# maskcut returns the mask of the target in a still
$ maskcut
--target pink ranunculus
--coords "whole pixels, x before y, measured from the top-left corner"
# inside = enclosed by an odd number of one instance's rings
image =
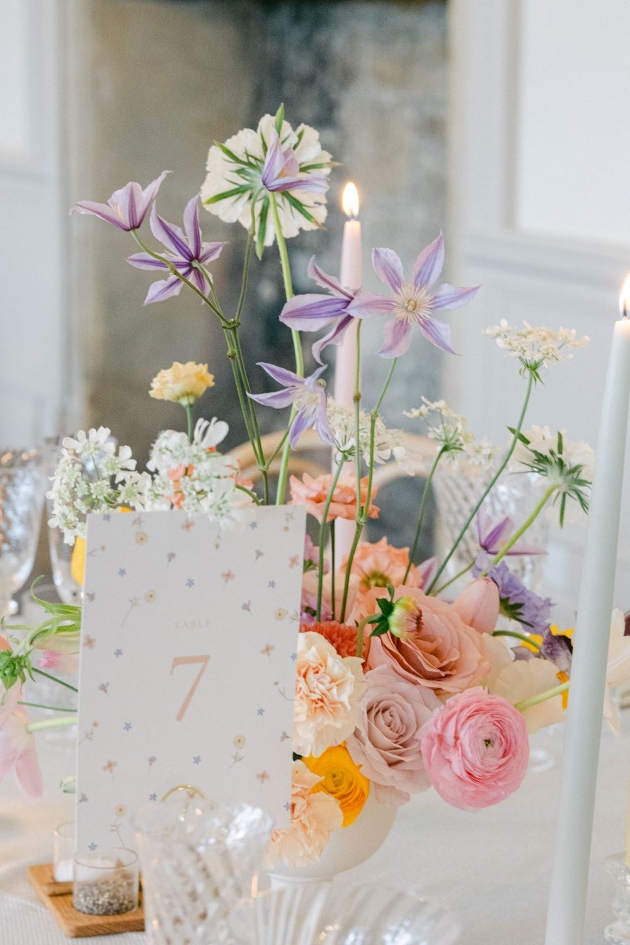
[[[399,676],[389,666],[382,666],[366,674],[367,689],[360,704],[357,726],[353,735],[346,742],[346,746],[356,764],[361,767],[361,772],[372,782],[376,799],[390,806],[399,806],[409,801],[411,794],[426,790],[430,783],[425,771],[421,748],[421,729],[441,703],[431,690],[408,682]]]
[[[27,731],[28,715],[25,708],[18,703],[21,691],[19,685],[14,685],[4,696],[4,701],[0,706],[0,783],[11,769],[15,768],[15,776],[19,787],[30,799],[35,800],[42,796],[44,788],[43,778],[36,753],[34,736]]]
[[[388,664],[405,680],[434,690],[439,697],[446,697],[481,683],[492,668],[484,656],[480,634],[465,623],[450,604],[424,594],[420,589],[404,587],[396,589],[395,598],[411,597],[417,602],[419,613],[416,630],[404,639],[389,633],[372,638],[368,663],[369,669]],[[363,615],[377,612],[375,588],[361,597],[360,605]],[[359,600],[352,613],[352,619],[357,619]]]
[[[455,807],[465,810],[475,810],[495,804],[505,799],[519,787],[526,773],[529,757],[529,743],[526,723],[521,713],[504,698],[488,694],[482,687],[475,687],[451,698],[424,726],[421,735],[422,752],[426,771],[431,783],[443,800]]]
[[[453,609],[467,625],[482,633],[492,634],[495,630],[500,608],[499,590],[497,584],[489,578],[480,577],[470,583],[455,600],[453,604]]]

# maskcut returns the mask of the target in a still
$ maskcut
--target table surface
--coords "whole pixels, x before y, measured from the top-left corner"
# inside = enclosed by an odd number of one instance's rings
[[[348,882],[376,881],[416,889],[447,907],[458,917],[463,928],[461,945],[542,945],[560,772],[561,734],[538,733],[533,745],[551,750],[557,762],[545,772],[530,770],[520,791],[499,806],[472,814],[447,807],[432,790],[417,797],[400,811],[388,841],[369,862],[346,875]],[[19,793],[10,775],[0,786],[0,942],[4,945],[60,945],[66,940],[27,884],[26,866],[51,860],[53,826],[73,817],[73,799],[59,792],[59,780],[73,772],[74,754],[70,730],[38,735],[41,760],[47,783],[45,797],[37,804],[28,803]],[[630,712],[624,711],[624,733],[618,738],[607,732],[603,733],[585,945],[601,945],[603,929],[610,920],[614,884],[602,865],[605,857],[624,847],[630,740]],[[108,937],[110,945],[142,945],[146,938],[141,933]]]

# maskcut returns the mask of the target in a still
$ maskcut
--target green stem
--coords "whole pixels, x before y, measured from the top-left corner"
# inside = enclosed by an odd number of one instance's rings
[[[285,239],[282,231],[275,194],[270,193],[269,197],[274,223],[275,232],[280,258],[286,300],[289,301],[294,296],[289,259]],[[276,499],[276,505],[284,504],[288,474],[288,465],[291,448],[288,438],[284,445],[278,479]],[[298,377],[304,377],[304,367],[303,356],[299,332],[293,329],[291,331],[295,356],[296,370]],[[287,430],[290,428],[295,416],[295,408],[292,408]]]
[[[344,463],[343,459],[338,463],[324,506],[319,530],[318,591],[317,599],[316,620],[318,623],[321,619],[321,610],[323,591],[325,535],[328,514],[332,500]]]
[[[414,561],[418,546],[422,527],[426,503],[432,481],[438,465],[445,451],[443,446],[438,453],[433,463],[423,489],[419,509],[417,526],[412,547],[409,556],[409,560],[402,583],[405,584]]]
[[[550,690],[549,690],[522,702],[515,704],[515,708],[521,712],[533,706],[548,700],[569,690],[570,685],[569,681],[567,681]]]
[[[503,558],[522,536],[531,526],[544,507],[557,489],[556,484],[548,488],[530,515],[518,530],[514,533],[489,564],[481,576],[483,577],[487,576],[491,568],[500,562]]]
[[[331,568],[331,602],[332,620],[336,620],[336,582],[335,578],[336,572],[336,550],[335,546],[336,542],[335,535],[335,520],[333,519],[330,524],[329,528],[330,538],[331,560],[330,566]]]
[[[363,654],[364,644],[364,631],[370,617],[364,617],[360,622],[357,627],[357,648],[356,653],[357,657],[362,658]]]
[[[534,374],[530,371],[525,399],[512,441],[504,458],[490,482],[473,508],[449,552],[440,566],[427,591],[430,594],[466,533],[486,498],[506,468],[519,441],[519,437],[528,406],[535,379]]]
[[[357,525],[352,545],[347,559],[343,593],[341,623],[345,618],[351,571],[354,558],[360,539],[363,527],[369,518],[373,484],[375,440],[375,429],[378,418],[378,412],[386,394],[393,376],[398,359],[394,359],[380,395],[375,406],[370,415],[370,429],[368,463],[368,480],[365,504],[362,508],[360,486],[361,459],[360,450],[360,402],[361,398],[360,385],[360,335],[361,321],[357,327],[357,367],[355,385],[355,446],[357,485],[357,512],[356,521]]]
[[[437,589],[432,592],[432,596],[436,597],[440,594],[447,588],[454,583],[460,578],[470,571],[473,567],[475,563],[473,559],[469,565],[464,568],[453,577],[446,582]]]
[[[76,714],[76,709],[65,708],[59,707],[55,707],[24,701],[18,701],[18,704],[28,707],[42,709],[59,712],[74,713]]]
[[[184,408],[186,412],[187,422],[187,433],[190,444],[193,442],[193,425],[192,404],[183,404]]]
[[[351,567],[362,532],[363,526],[363,522],[357,522],[354,538],[349,554],[345,573],[344,588],[341,611],[339,620],[342,624],[345,620],[351,572]]]
[[[258,495],[254,492],[246,487],[236,483],[235,488],[240,491],[241,491],[249,496],[257,505],[261,505],[262,501]]]
[[[71,718],[56,718],[30,723],[26,726],[26,730],[28,733],[32,733],[43,730],[51,729],[59,727],[68,727],[76,724],[78,717],[79,716],[75,715]]]
[[[65,687],[76,693],[78,692],[78,689],[70,684],[55,677],[39,669],[33,668],[32,671],[35,674],[40,675]]]
[[[515,638],[524,642],[538,650],[540,650],[538,643],[529,636],[516,631],[504,630],[493,631],[492,636],[497,637],[505,636]]]

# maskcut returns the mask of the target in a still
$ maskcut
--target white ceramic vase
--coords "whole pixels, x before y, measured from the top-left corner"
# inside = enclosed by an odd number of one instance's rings
[[[331,881],[336,875],[360,865],[371,857],[384,843],[395,821],[397,809],[380,804],[370,791],[366,804],[355,822],[349,826],[333,832],[321,858],[315,862],[302,867],[289,867],[279,862],[270,873],[272,888],[277,889],[289,886],[305,884],[319,884]]]

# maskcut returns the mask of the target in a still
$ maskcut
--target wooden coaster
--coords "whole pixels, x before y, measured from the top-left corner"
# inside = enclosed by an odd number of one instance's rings
[[[72,902],[72,883],[58,883],[54,881],[52,864],[30,866],[28,870],[29,881],[39,898],[52,914],[55,920],[67,937],[81,937],[117,934],[128,932],[144,931],[145,925],[141,897],[138,910],[120,915],[105,916],[84,914],[74,909]]]

